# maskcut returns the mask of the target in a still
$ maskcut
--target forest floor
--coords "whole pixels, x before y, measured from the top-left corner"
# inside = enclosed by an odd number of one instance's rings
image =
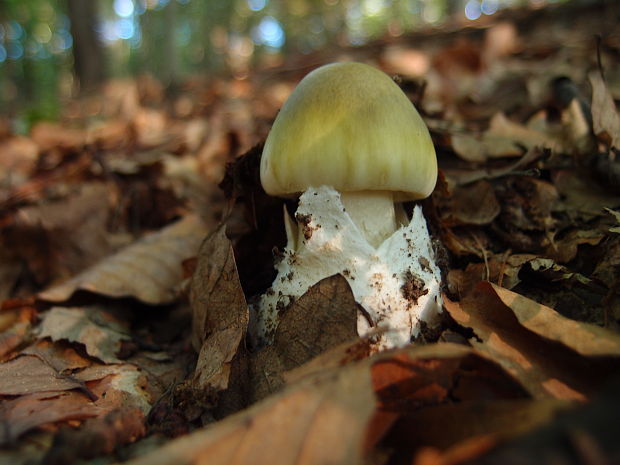
[[[620,4],[611,1],[504,12],[469,24],[402,35],[354,48],[331,48],[309,55],[290,56],[279,66],[228,79],[209,75],[189,80],[171,93],[150,77],[108,83],[98,95],[66,102],[61,121],[35,124],[28,136],[13,135],[7,120],[0,125],[0,464],[219,464],[353,463],[434,465],[488,463],[620,464],[620,334],[620,123],[616,103],[620,97]],[[439,159],[440,176],[432,197],[421,202],[436,244],[444,285],[444,307],[440,326],[425,328],[411,346],[371,355],[370,339],[351,338],[359,309],[346,281],[339,275],[321,281],[285,311],[273,345],[256,352],[247,341],[248,304],[266,291],[274,277],[274,253],[284,249],[283,203],[292,211],[296,203],[266,196],[257,178],[262,145],[279,109],[301,78],[320,64],[345,60],[363,61],[392,74],[428,125]]]

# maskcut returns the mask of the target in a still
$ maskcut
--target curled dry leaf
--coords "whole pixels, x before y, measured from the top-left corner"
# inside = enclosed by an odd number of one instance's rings
[[[506,421],[509,406],[523,405],[522,411],[530,412],[518,422],[523,430],[538,423],[550,409],[535,415],[523,400],[527,395],[526,391],[498,365],[470,348],[451,344],[435,344],[386,352],[332,369],[323,370],[299,379],[283,391],[264,400],[249,409],[209,427],[172,441],[149,454],[129,462],[129,465],[165,465],[210,463],[265,464],[328,464],[362,463],[379,443],[386,445],[390,439],[396,440],[398,420],[418,412],[424,412],[424,407],[444,406],[452,402],[485,401],[512,399],[512,404],[495,404],[487,408],[504,412]],[[466,433],[452,436],[457,439],[482,430],[502,430],[494,425],[490,413],[484,418],[484,426],[465,428]],[[441,438],[433,438],[428,444],[436,443]]]
[[[48,337],[55,341],[65,340],[80,343],[84,345],[88,354],[107,363],[119,363],[117,356],[120,350],[122,342],[131,339],[124,325],[100,308],[94,307],[69,308],[65,307],[53,307],[43,315],[38,334],[40,338]]]
[[[63,283],[39,293],[40,298],[47,301],[58,302],[66,300],[77,290],[84,290],[112,297],[133,297],[148,304],[166,304],[174,301],[177,296],[177,287],[183,279],[182,261],[195,255],[201,241],[206,233],[206,229],[203,223],[197,216],[189,215],[156,233],[145,236],[135,243],[123,249],[69,280]]]
[[[194,384],[203,389],[223,390],[228,387],[231,363],[239,348],[240,343],[246,332],[249,318],[248,308],[238,275],[232,246],[225,233],[226,226],[222,225],[204,241],[198,254],[197,267],[192,280],[190,299],[193,313],[192,332],[192,342],[195,348],[199,348],[200,352],[194,376]]]
[[[480,283],[469,296],[458,303],[447,300],[445,306],[450,315],[461,325],[472,328],[476,337],[470,340],[471,344],[500,364],[524,385],[531,395],[538,399],[551,398],[571,400],[584,400],[608,379],[611,367],[620,367],[620,339],[617,335],[598,327],[564,318],[553,310],[517,294],[490,283]]]
[[[374,410],[375,404],[368,367],[359,363],[340,371],[326,373],[318,380],[314,379],[298,384],[276,396],[271,397],[245,411],[230,417],[210,427],[171,441],[155,451],[128,462],[127,465],[168,465],[209,463],[213,465],[234,463],[241,464],[264,465],[315,464],[341,464],[362,463],[362,448],[367,425]]]

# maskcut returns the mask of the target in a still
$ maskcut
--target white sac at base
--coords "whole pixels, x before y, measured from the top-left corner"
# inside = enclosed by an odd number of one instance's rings
[[[366,310],[374,325],[386,329],[379,337],[376,347],[381,350],[406,345],[419,333],[421,320],[433,326],[442,307],[440,291],[440,271],[435,262],[433,249],[421,207],[415,206],[410,223],[399,228],[377,248],[370,245],[346,212],[341,202],[339,193],[330,187],[309,188],[300,198],[296,218],[300,235],[291,234],[282,259],[276,266],[278,273],[270,289],[262,296],[256,306],[258,339],[264,343],[271,343],[278,323],[278,313],[322,279],[338,273],[345,277],[357,302]],[[358,335],[363,336],[373,328],[361,312],[358,316]]]

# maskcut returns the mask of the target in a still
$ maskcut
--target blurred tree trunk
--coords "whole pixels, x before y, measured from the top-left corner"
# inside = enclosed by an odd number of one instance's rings
[[[94,0],[67,0],[68,12],[73,40],[74,71],[80,86],[80,92],[89,91],[97,88],[104,79],[105,73],[103,48],[96,31],[98,2]]]
[[[163,40],[163,44],[162,51],[164,55],[163,60],[165,67],[162,71],[162,77],[165,84],[172,88],[176,87],[177,82],[176,81],[178,73],[178,58],[176,46],[176,38],[177,6],[175,1],[172,1],[165,7],[164,14],[165,34]]]

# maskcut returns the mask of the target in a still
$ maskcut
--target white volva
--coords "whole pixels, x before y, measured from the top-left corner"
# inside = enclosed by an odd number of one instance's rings
[[[379,244],[370,244],[368,236],[356,224],[345,210],[340,193],[331,187],[323,186],[317,188],[311,187],[301,196],[296,214],[296,224],[288,219],[287,224],[288,244],[281,261],[276,265],[278,273],[270,290],[262,296],[256,306],[258,337],[264,343],[270,343],[278,323],[278,312],[323,278],[339,273],[348,281],[356,300],[366,311],[368,315],[358,314],[358,334],[363,337],[375,326],[388,330],[380,335],[376,347],[382,349],[405,345],[419,333],[421,320],[432,325],[441,311],[440,272],[435,262],[433,249],[421,208],[416,205],[409,223],[401,226]]]

